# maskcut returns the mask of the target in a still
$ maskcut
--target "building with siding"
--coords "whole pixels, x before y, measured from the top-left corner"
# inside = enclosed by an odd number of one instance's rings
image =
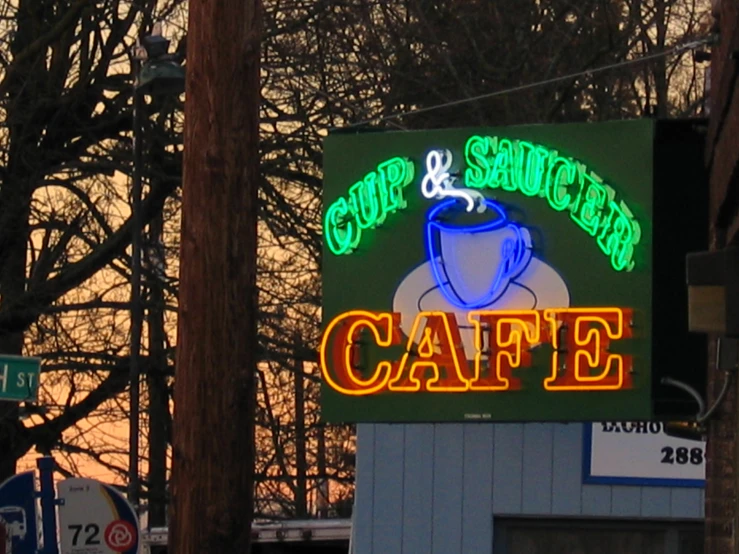
[[[663,552],[667,554],[689,554],[702,552],[703,489],[687,487],[585,484],[583,466],[584,424],[415,424],[411,425],[365,424],[358,427],[357,493],[354,520],[354,554],[456,554],[524,554],[565,552],[569,554]]]
[[[719,42],[712,48],[710,90],[710,120],[705,157],[709,173],[710,221],[709,249],[717,251],[737,244],[739,240],[739,150],[737,139],[739,132],[739,64],[739,3],[728,0],[711,0],[714,21],[713,30]],[[739,547],[736,530],[739,525],[739,515],[737,469],[739,458],[737,447],[737,414],[739,410],[737,389],[733,386],[709,425],[706,497],[706,554],[734,554]],[[718,397],[721,386],[721,375],[709,372],[708,400],[713,401]]]

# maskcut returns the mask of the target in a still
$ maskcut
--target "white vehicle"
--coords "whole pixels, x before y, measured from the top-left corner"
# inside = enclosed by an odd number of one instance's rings
[[[316,552],[319,547],[324,554],[346,554],[352,552],[352,524],[351,519],[327,519],[323,520],[291,520],[273,523],[257,522],[252,525],[252,551],[256,554],[267,552],[277,552],[283,550],[275,550],[275,543],[291,543],[289,552],[299,553],[305,551]],[[154,554],[167,553],[168,533],[168,528],[154,528],[142,533],[143,554]]]

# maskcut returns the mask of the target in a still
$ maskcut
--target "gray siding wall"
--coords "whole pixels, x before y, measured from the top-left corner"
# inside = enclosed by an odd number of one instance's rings
[[[416,424],[410,425],[364,424],[358,427],[357,487],[354,517],[354,554],[484,554],[493,552],[493,516],[529,515],[594,517],[700,519],[703,515],[703,490],[686,488],[589,485],[582,484],[583,424]]]

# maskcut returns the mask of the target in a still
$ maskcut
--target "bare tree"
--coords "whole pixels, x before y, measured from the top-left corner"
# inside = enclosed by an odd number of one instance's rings
[[[397,130],[448,126],[551,122],[700,114],[703,91],[703,70],[688,51],[626,66],[618,65],[701,37],[705,1],[650,0],[518,1],[505,4],[476,0],[265,0],[260,117],[262,170],[259,191],[259,293],[255,516],[267,518],[346,514],[351,503],[353,474],[353,427],[325,425],[320,418],[320,389],[315,354],[320,333],[321,205],[322,141],[329,130],[417,110],[426,110],[354,129]],[[116,1],[0,0],[0,279],[0,352],[40,355],[43,359],[42,407],[23,406],[32,417],[20,422],[15,404],[0,403],[0,479],[12,472],[18,459],[32,450],[56,455],[66,473],[125,477],[129,321],[130,231],[127,176],[131,167],[131,55],[137,33],[149,32],[154,21],[165,20],[167,35],[178,43],[184,32],[186,11],[180,0],[122,4]],[[147,318],[142,368],[147,377],[142,399],[144,436],[140,453],[146,469],[143,497],[162,508],[170,462],[171,404],[178,297],[182,104],[148,99],[145,133],[145,219],[148,225],[144,275]],[[464,100],[518,87],[522,90],[459,104]]]
[[[124,174],[130,164],[131,94],[132,79],[128,70],[136,26],[153,17],[151,2],[142,10],[121,11],[119,2],[24,0],[20,2],[2,2],[0,96],[3,123],[0,146],[0,351],[12,354],[31,353],[43,356],[44,411],[25,425],[18,418],[18,407],[3,403],[0,412],[0,479],[13,473],[18,459],[33,447],[46,454],[58,446],[65,431],[93,414],[126,388],[126,295],[124,290],[128,269],[126,248],[130,240],[131,222],[122,206],[128,204]],[[151,186],[144,201],[143,216],[146,222],[156,215],[177,187],[176,178]],[[176,0],[159,7],[166,12],[176,8]],[[176,155],[170,155],[170,165],[177,165]]]

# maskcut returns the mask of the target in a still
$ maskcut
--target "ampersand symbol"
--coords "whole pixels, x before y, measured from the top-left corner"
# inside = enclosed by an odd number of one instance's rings
[[[426,174],[421,183],[421,191],[424,197],[431,199],[440,199],[446,197],[453,197],[463,199],[467,204],[466,211],[470,212],[474,209],[476,199],[479,203],[478,211],[483,212],[485,208],[484,197],[477,191],[466,189],[455,189],[454,184],[456,177],[451,176],[449,171],[453,160],[452,153],[448,150],[431,150],[426,157]]]
[[[426,158],[426,174],[421,182],[422,194],[427,198],[433,198],[442,197],[445,190],[453,185],[454,178],[451,178],[448,171],[452,163],[452,156],[449,150],[442,151],[438,150],[434,150],[429,152]]]

